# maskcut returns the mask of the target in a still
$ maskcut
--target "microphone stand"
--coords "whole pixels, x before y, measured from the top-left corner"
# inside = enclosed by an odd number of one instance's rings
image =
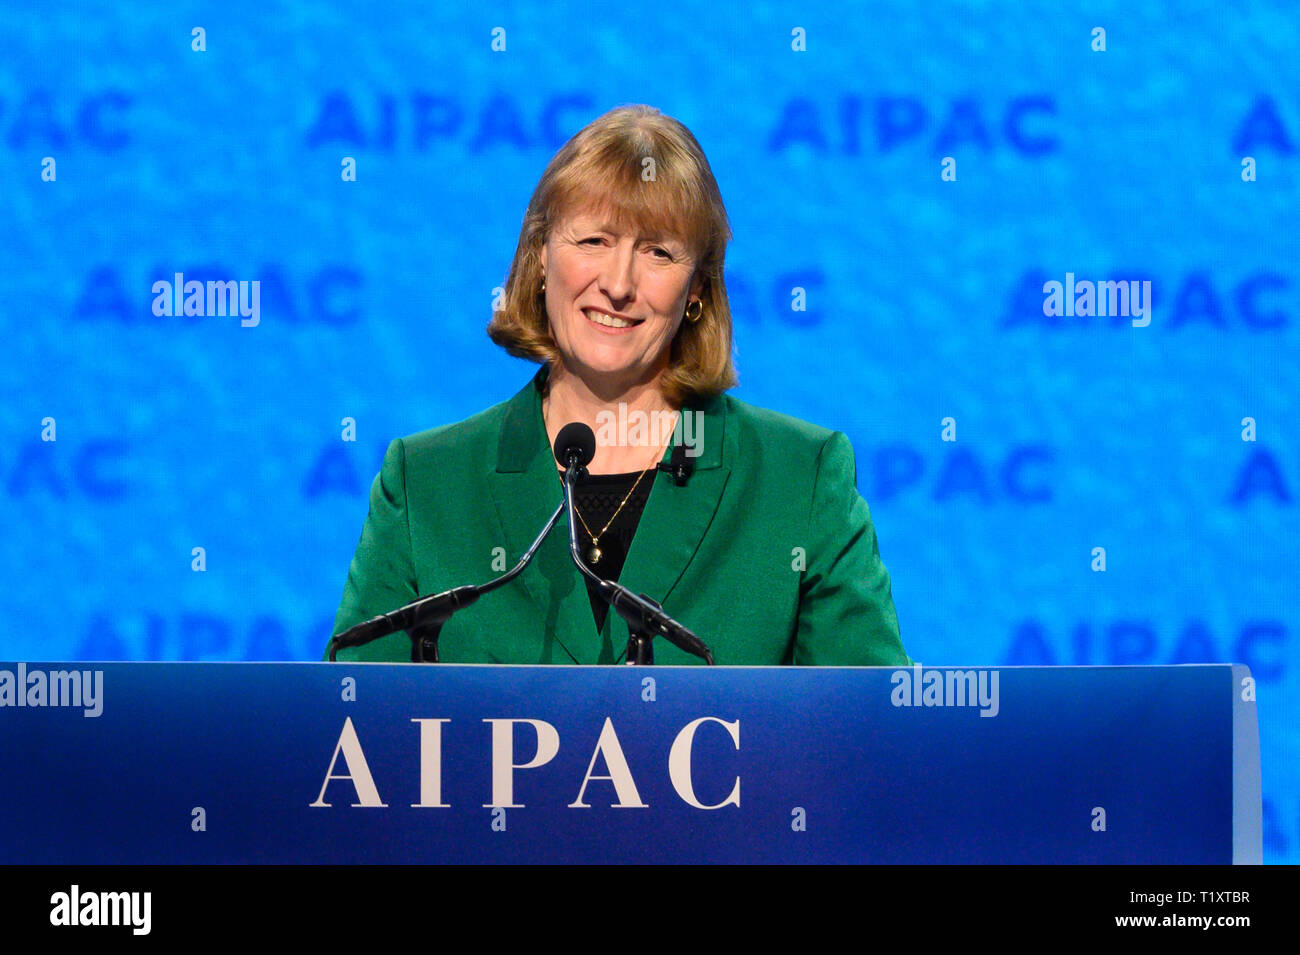
[[[406,630],[412,644],[410,661],[414,663],[439,662],[438,641],[441,628],[456,611],[473,603],[481,596],[504,585],[521,573],[558,520],[567,503],[562,499],[543,529],[514,567],[501,576],[481,585],[465,585],[440,593],[420,598],[398,609],[355,625],[332,639],[330,643],[329,660],[336,663],[337,650],[366,644],[400,630]]]
[[[653,665],[653,636],[662,634],[680,648],[703,658],[708,665],[714,664],[710,649],[691,632],[667,615],[656,601],[644,595],[635,595],[626,587],[601,577],[591,570],[582,559],[578,545],[573,501],[575,484],[587,473],[575,448],[566,451],[565,504],[569,510],[569,540],[571,556],[581,573],[596,584],[599,594],[626,622],[629,630],[626,658],[627,665]]]

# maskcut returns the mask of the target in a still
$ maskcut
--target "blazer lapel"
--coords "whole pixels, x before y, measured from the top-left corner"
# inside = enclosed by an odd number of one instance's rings
[[[695,470],[685,486],[678,487],[669,473],[657,472],[618,582],[661,603],[668,599],[701,545],[716,512],[731,471],[724,464],[724,444],[737,436],[727,434],[725,399],[717,397],[687,403],[682,410],[693,415],[696,446]],[[508,404],[500,435],[495,469],[486,478],[500,521],[509,563],[518,559],[540,530],[563,495],[541,411],[541,387],[548,369],[544,366]],[[627,641],[627,625],[611,610],[601,633],[596,631],[585,583],[568,552],[568,515],[564,515],[519,579],[536,605],[548,641],[553,639],[560,649],[557,653],[544,652],[543,659],[581,663],[611,662],[622,653]],[[661,461],[671,460],[671,442]]]
[[[541,413],[541,384],[546,373],[546,366],[508,403],[501,429],[495,470],[487,474],[487,482],[499,517],[509,564],[513,566],[542,528],[564,495]],[[535,604],[548,645],[553,639],[559,650],[543,647],[541,661],[595,663],[601,652],[587,592],[568,554],[567,516],[562,516],[521,576],[507,587],[521,583]]]
[[[724,447],[728,439],[725,400],[720,396],[711,399],[687,403],[682,410],[695,416],[699,452],[695,459],[695,471],[684,486],[677,486],[671,474],[659,471],[634,535],[619,581],[628,588],[663,604],[672,593],[700,547],[717,510],[730,474],[730,468],[724,465]],[[616,617],[613,644],[620,652],[627,639],[626,625]],[[666,450],[663,461],[667,463],[671,457],[671,446]]]

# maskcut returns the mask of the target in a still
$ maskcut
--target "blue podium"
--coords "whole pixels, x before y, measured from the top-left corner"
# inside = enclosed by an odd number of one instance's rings
[[[1262,859],[1259,755],[1253,679],[1241,666],[974,668],[515,667],[343,663],[0,663],[0,862],[60,864],[215,863],[1258,863]]]

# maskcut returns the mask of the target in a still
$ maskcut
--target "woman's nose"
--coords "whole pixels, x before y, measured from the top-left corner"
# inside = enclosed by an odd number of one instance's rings
[[[612,301],[625,300],[634,294],[636,279],[635,249],[632,242],[617,244],[605,259],[599,277],[602,290]]]

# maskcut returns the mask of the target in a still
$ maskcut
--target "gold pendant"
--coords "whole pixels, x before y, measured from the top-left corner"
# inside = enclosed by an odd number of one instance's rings
[[[602,555],[602,551],[598,547],[593,544],[588,553],[588,562],[593,565],[599,562]]]

